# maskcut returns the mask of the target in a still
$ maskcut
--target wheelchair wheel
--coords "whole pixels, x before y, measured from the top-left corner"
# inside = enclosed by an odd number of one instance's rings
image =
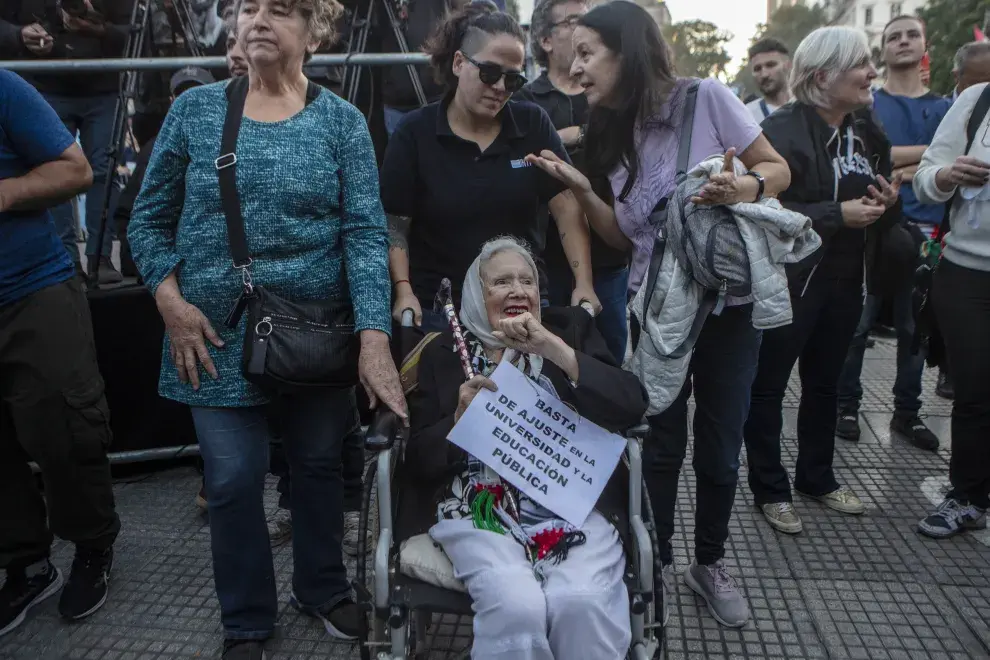
[[[355,579],[355,589],[362,604],[366,609],[366,616],[362,617],[359,633],[359,651],[361,660],[372,660],[377,657],[377,645],[385,641],[383,626],[377,615],[373,598],[374,588],[374,572],[369,570],[369,556],[373,551],[375,543],[368,544],[370,526],[373,532],[377,530],[377,507],[375,497],[375,484],[377,473],[377,461],[373,460],[368,464],[363,484],[363,494],[359,522]]]

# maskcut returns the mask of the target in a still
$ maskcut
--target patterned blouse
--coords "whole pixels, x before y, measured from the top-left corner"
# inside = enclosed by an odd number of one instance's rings
[[[354,302],[356,331],[371,329],[391,332],[387,226],[380,201],[377,167],[369,131],[360,111],[325,89],[295,116],[279,122],[263,123],[244,117],[237,144],[237,183],[251,256],[253,281],[289,300],[349,299]],[[171,272],[176,271],[182,296],[205,314],[226,345],[219,349],[207,344],[220,376],[216,382],[202,371],[199,391],[179,381],[169,353],[169,338],[165,337],[159,389],[162,396],[194,406],[233,407],[260,405],[268,401],[261,391],[242,377],[240,365],[245,318],[234,331],[223,324],[242,288],[240,275],[232,266],[214,161],[220,154],[221,131],[226,109],[225,82],[187,90],[173,105],[160,131],[127,232],[134,258],[152,294]]]

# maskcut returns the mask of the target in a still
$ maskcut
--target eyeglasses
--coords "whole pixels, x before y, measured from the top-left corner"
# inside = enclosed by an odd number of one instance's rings
[[[562,27],[573,28],[577,26],[581,18],[581,15],[570,15],[559,21],[550,25],[551,30],[557,28]]]
[[[521,72],[512,70],[504,70],[499,64],[487,62],[479,62],[468,56],[462,53],[465,59],[478,69],[481,82],[487,85],[494,86],[504,77],[504,82],[505,90],[511,94],[517,92],[527,83],[527,79]]]

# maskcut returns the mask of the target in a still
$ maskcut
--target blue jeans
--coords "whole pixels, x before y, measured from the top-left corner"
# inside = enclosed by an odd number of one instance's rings
[[[275,579],[262,495],[269,466],[269,445],[272,439],[266,407],[230,408],[193,407],[192,412],[203,460],[211,529],[214,576],[225,635],[228,639],[266,639],[273,633],[278,609]],[[320,608],[333,605],[351,594],[342,555],[343,515],[342,444],[350,428],[355,401],[353,389],[315,392],[286,398],[280,407],[279,431],[291,475],[292,535],[294,573],[291,588],[301,605]]]
[[[695,514],[694,555],[699,564],[709,565],[722,559],[738,480],[739,456],[743,440],[743,431],[750,405],[750,389],[757,371],[762,333],[752,326],[752,305],[725,308],[720,316],[711,316],[706,320],[691,358],[688,377],[677,399],[663,412],[648,419],[650,430],[644,444],[644,477],[655,514],[660,558],[665,565],[672,562],[671,540],[675,526],[675,510],[681,466],[685,457],[688,437],[688,402],[693,389],[697,406],[694,418],[694,440],[693,463],[697,481]]]
[[[598,329],[603,336],[609,349],[619,365],[624,361],[628,336],[627,309],[628,268],[595,271],[593,282],[594,289],[603,308],[596,318]],[[552,277],[549,288],[550,304],[558,306],[569,306],[571,298],[573,279],[569,273],[565,276]]]
[[[388,137],[389,137],[393,134],[402,118],[411,111],[397,109],[389,106],[384,106],[383,108],[385,129]]]
[[[925,362],[925,352],[912,353],[912,343],[915,327],[911,287],[909,285],[896,292],[892,299],[894,324],[897,335],[897,370],[893,389],[895,412],[915,415],[921,409],[922,378]],[[860,320],[850,345],[838,386],[838,405],[840,413],[858,413],[863,394],[861,375],[867,338],[881,312],[884,300],[874,295],[869,295],[866,299]]]
[[[93,184],[86,193],[85,208],[85,223],[89,235],[86,247],[86,254],[91,256],[97,253],[97,242],[102,215],[108,163],[108,148],[111,140],[117,100],[116,94],[77,97],[48,94],[44,96],[73,136],[78,133],[82,148],[93,171]],[[75,230],[71,202],[66,202],[51,209],[58,234],[75,264],[80,262],[75,237]],[[102,255],[108,257],[111,253],[113,225],[109,221],[104,236]]]

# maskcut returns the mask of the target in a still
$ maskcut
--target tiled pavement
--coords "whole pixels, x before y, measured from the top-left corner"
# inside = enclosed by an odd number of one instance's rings
[[[739,658],[990,659],[990,533],[937,542],[918,536],[913,528],[944,484],[948,456],[949,404],[933,397],[933,374],[926,374],[926,419],[947,446],[935,456],[891,440],[887,431],[894,348],[883,339],[868,354],[864,371],[864,436],[859,445],[838,441],[836,463],[840,478],[862,496],[869,509],[861,518],[847,518],[800,499],[795,503],[805,522],[804,534],[790,538],[771,531],[761,519],[746,488],[745,459],[726,561],[749,597],[755,618],[742,630],[721,629],[692,593],[679,583],[667,632],[666,652],[669,660]],[[117,549],[117,562],[109,603],[87,622],[72,626],[58,622],[53,601],[45,604],[20,630],[0,640],[0,660],[155,660],[218,657],[220,632],[211,576],[208,526],[192,505],[199,479],[192,467],[177,467],[117,485],[117,496],[124,527]],[[317,626],[283,605],[278,636],[268,646],[273,660],[358,657],[354,646],[332,642]],[[679,567],[687,566],[693,518],[693,473],[688,459],[683,477],[676,550]],[[786,402],[785,455],[790,468],[795,458],[795,384]],[[289,546],[274,551],[282,603],[287,599],[292,560]],[[469,628],[462,624],[456,632],[444,625],[440,647],[464,649]],[[70,549],[59,543],[55,561],[65,569],[71,561]]]

